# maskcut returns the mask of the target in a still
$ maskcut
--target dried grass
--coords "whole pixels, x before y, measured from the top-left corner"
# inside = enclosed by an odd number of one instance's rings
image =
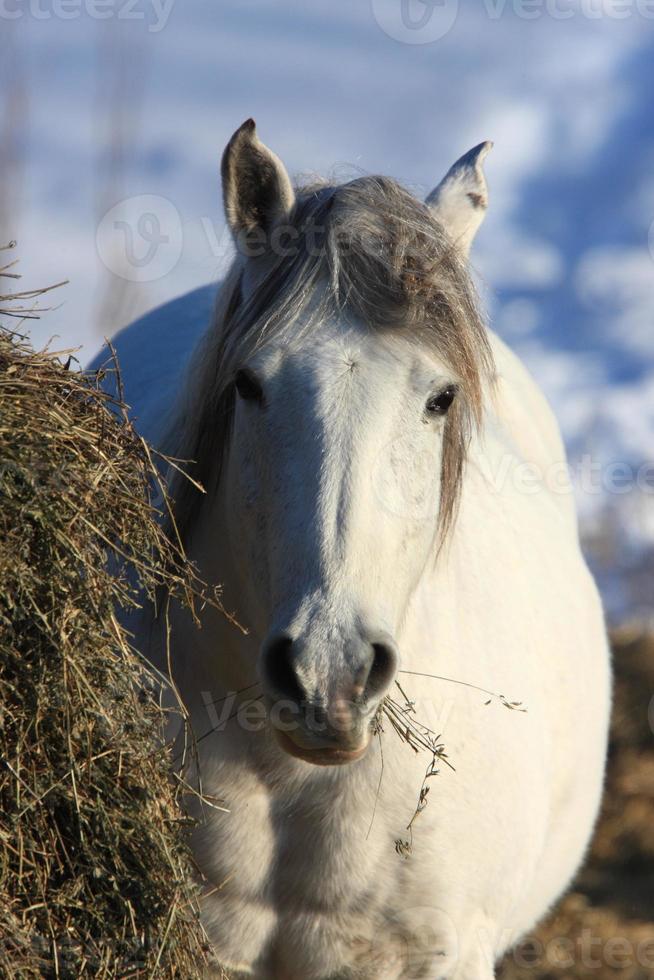
[[[173,595],[192,605],[195,600],[215,602],[178,548],[165,537],[153,501],[158,491],[167,500],[148,446],[134,433],[123,406],[99,390],[98,379],[70,369],[52,351],[35,352],[19,334],[0,328],[0,804],[0,978],[199,978],[207,948],[198,917],[191,861],[184,842],[183,782],[171,774],[169,753],[163,742],[162,684],[138,657],[117,617],[117,610],[137,607],[140,588],[151,596]],[[16,313],[15,302],[29,303],[28,316],[40,291],[0,296],[0,313]],[[126,573],[128,564],[137,570],[136,579]]]

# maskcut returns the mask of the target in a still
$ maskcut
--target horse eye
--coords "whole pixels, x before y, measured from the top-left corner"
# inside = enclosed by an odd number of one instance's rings
[[[430,415],[442,416],[446,414],[454,401],[458,388],[454,385],[450,385],[437,395],[429,399],[426,406],[426,412]]]
[[[263,400],[263,391],[257,379],[248,370],[239,370],[236,374],[234,381],[235,387],[239,395],[243,400],[248,401],[261,403]]]

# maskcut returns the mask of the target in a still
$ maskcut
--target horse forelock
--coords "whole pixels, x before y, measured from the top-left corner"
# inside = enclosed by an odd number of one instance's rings
[[[452,372],[461,390],[445,421],[439,520],[442,541],[453,523],[461,488],[467,447],[472,430],[481,424],[484,391],[493,377],[493,361],[486,330],[469,272],[455,245],[427,207],[389,177],[363,176],[341,185],[316,184],[300,188],[287,224],[277,230],[278,248],[268,250],[265,273],[247,298],[243,289],[244,258],[238,254],[221,289],[211,327],[192,358],[180,407],[165,450],[187,461],[188,473],[211,493],[218,487],[222,461],[229,442],[234,397],[232,381],[240,364],[271,340],[297,341],[308,332],[319,329],[321,321],[335,315],[363,322],[373,330],[397,332],[430,347]],[[187,478],[175,474],[171,486],[176,527],[185,542],[197,518],[203,497]]]

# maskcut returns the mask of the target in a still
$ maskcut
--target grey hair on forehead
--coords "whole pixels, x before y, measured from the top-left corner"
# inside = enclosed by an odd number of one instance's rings
[[[367,175],[340,185],[315,184],[300,188],[286,224],[276,228],[265,258],[266,272],[250,296],[242,296],[242,274],[247,259],[238,254],[220,291],[212,323],[192,358],[177,417],[165,452],[185,461],[188,473],[210,493],[218,487],[222,462],[229,443],[234,401],[233,379],[239,367],[269,340],[297,341],[334,315],[365,323],[371,330],[396,332],[430,348],[447,364],[461,390],[446,417],[442,460],[439,529],[443,541],[455,518],[469,438],[473,429],[481,424],[483,390],[493,377],[493,362],[487,334],[467,268],[456,247],[428,208],[391,178]],[[174,473],[171,488],[174,505],[174,521],[183,542],[192,531],[204,498],[186,477]]]

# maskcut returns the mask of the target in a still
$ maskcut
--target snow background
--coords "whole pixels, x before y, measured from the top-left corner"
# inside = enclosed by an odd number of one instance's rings
[[[654,465],[654,348],[654,3],[649,0],[470,0],[405,0],[414,29],[402,25],[400,0],[311,0],[0,0],[0,237],[17,239],[23,288],[69,280],[49,301],[58,305],[30,327],[37,346],[57,334],[56,347],[82,346],[80,361],[89,361],[103,339],[146,310],[219,275],[227,254],[218,177],[220,153],[231,133],[247,116],[255,116],[261,134],[295,174],[383,172],[399,178],[418,193],[427,193],[459,155],[485,138],[496,141],[486,166],[492,204],[473,251],[473,260],[493,326],[523,357],[555,407],[577,473],[584,540],[613,619],[651,614],[654,564]],[[128,234],[137,260],[147,256],[153,234],[169,237],[142,267],[125,260]],[[595,467],[592,488],[584,486],[584,465]]]

